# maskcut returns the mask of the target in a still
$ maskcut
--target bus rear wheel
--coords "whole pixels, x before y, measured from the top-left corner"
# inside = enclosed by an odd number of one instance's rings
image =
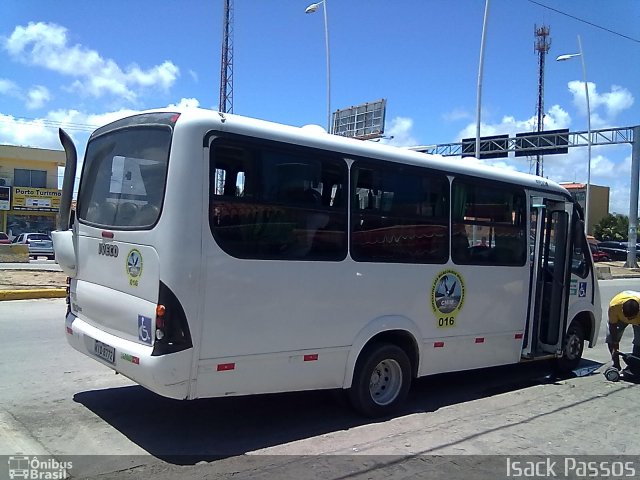
[[[404,351],[396,345],[375,343],[363,350],[357,362],[352,385],[348,392],[351,403],[358,412],[368,417],[378,417],[388,415],[404,402],[411,384],[411,365],[408,357]]]

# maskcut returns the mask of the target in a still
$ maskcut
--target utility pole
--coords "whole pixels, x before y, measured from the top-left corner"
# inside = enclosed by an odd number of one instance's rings
[[[534,24],[534,35],[535,39],[534,46],[534,51],[538,53],[539,61],[538,92],[537,109],[536,113],[537,119],[537,132],[542,132],[544,129],[544,76],[545,58],[551,46],[550,29],[548,26],[544,26],[538,27]],[[543,156],[537,153],[536,158],[536,175],[543,176]]]
[[[224,0],[221,61],[220,78],[219,107],[219,112],[226,113],[233,113],[233,0]],[[216,194],[223,195],[225,187],[225,172],[221,169],[215,171],[216,190]]]
[[[221,60],[220,88],[219,103],[219,111],[225,113],[233,113],[233,0],[224,0],[223,28]]]

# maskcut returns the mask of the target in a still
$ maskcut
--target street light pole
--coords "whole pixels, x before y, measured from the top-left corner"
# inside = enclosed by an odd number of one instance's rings
[[[591,114],[589,97],[589,93],[584,55],[580,35],[577,36],[579,51],[579,53],[575,54],[567,54],[558,56],[556,60],[559,61],[565,61],[578,56],[581,58],[583,74],[583,79],[585,92],[587,112],[587,126],[588,140],[587,138],[588,152],[587,179],[586,189],[585,210],[585,234],[588,234],[589,229],[590,207],[590,195],[591,173],[591,151],[592,147],[591,122]]]
[[[329,34],[328,27],[327,5],[325,0],[309,5],[304,11],[308,14],[316,12],[322,3],[324,16],[325,38],[326,62],[326,92],[327,114],[327,129],[328,133],[332,133],[331,122],[331,85],[330,62]]]
[[[587,181],[586,190],[585,213],[585,231],[588,235],[590,212],[590,199],[591,155],[592,142],[591,135],[591,116],[588,85],[587,80],[586,68],[584,54],[582,49],[581,36],[577,35],[580,56],[582,65],[587,111],[588,149],[588,158]]]
[[[481,41],[477,88],[477,115],[476,128],[475,151],[475,157],[480,159],[480,143],[481,113],[482,80],[483,76],[484,53],[485,47],[486,30],[489,12],[490,0],[485,0],[485,7],[481,40]]]

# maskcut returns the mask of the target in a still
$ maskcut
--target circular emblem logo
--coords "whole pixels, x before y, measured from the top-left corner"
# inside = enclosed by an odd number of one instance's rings
[[[137,286],[138,279],[141,275],[143,266],[143,262],[142,255],[138,249],[132,249],[127,256],[126,263],[126,267],[127,273],[130,278],[130,284],[133,286]]]
[[[437,319],[438,327],[450,327],[455,325],[455,317],[463,307],[465,289],[462,277],[459,273],[453,270],[444,270],[437,275],[432,285],[431,294],[431,299],[432,309]]]

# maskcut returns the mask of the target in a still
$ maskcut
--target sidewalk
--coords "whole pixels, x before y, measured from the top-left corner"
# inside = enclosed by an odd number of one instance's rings
[[[41,264],[0,264],[0,300],[15,300],[45,298],[64,298],[66,294],[66,276],[57,264],[53,263]],[[598,280],[604,280],[626,278],[640,278],[640,268],[624,268],[625,261],[613,261],[609,262],[599,262],[595,264]]]
[[[603,280],[623,278],[640,278],[640,268],[624,268],[625,262],[623,261],[610,261],[608,262],[599,262],[594,265],[597,273],[597,277],[599,280]]]
[[[64,298],[66,295],[66,274],[63,273],[58,265],[54,263],[4,264],[0,263],[0,301],[5,300],[17,300],[47,298]]]

